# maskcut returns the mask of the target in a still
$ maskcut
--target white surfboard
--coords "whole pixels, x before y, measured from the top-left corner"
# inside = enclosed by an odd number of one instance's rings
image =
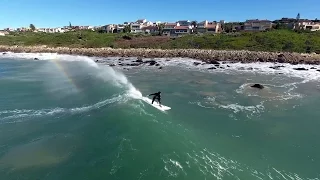
[[[162,111],[165,111],[170,109],[172,108],[161,104],[161,108],[159,104],[159,103],[155,100],[153,104],[152,103],[152,99],[150,99],[147,97],[142,97],[142,100],[146,102],[152,106]]]

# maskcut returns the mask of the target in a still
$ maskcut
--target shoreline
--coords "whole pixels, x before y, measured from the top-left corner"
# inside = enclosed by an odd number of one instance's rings
[[[280,63],[301,64],[305,64],[320,65],[320,54],[303,54],[299,53],[277,52],[250,51],[246,50],[220,50],[198,49],[158,49],[136,48],[127,49],[99,48],[80,48],[58,47],[36,46],[12,46],[0,45],[0,52],[29,53],[53,53],[75,55],[79,55],[93,57],[137,57],[138,59],[147,58],[190,58],[198,60],[201,60],[210,64],[218,64],[218,61],[226,61],[246,63],[263,62],[275,62]]]

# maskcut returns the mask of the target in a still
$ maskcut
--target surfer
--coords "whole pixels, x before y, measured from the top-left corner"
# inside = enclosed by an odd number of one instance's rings
[[[160,97],[161,92],[159,90],[159,92],[148,95],[149,96],[154,95],[152,101],[152,105],[155,99],[157,99],[159,103],[160,108],[161,106],[161,101],[160,103],[161,95]]]

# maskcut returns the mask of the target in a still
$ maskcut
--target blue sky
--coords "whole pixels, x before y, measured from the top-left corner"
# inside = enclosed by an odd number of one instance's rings
[[[56,27],[68,25],[69,21],[74,25],[103,25],[111,23],[122,23],[126,21],[133,21],[144,18],[151,21],[157,21],[198,20],[198,21],[207,20],[243,21],[247,19],[253,19],[253,18],[274,20],[283,17],[291,17],[295,18],[298,12],[301,14],[301,18],[320,19],[319,0],[304,0],[300,1],[296,0],[218,0],[183,0],[179,1],[173,0],[149,1],[133,0],[1,0],[0,13],[0,29],[8,27],[15,28],[24,26],[25,27],[32,23],[37,27]]]

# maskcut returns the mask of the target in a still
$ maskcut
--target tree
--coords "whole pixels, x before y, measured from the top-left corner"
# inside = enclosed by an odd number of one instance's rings
[[[164,23],[160,23],[159,25],[158,23],[158,27],[159,35],[162,35],[164,27],[165,27],[165,24]]]
[[[296,18],[297,21],[299,21],[300,17],[300,13],[299,12]]]
[[[124,33],[130,33],[131,32],[131,28],[130,25],[126,25],[123,30]]]
[[[31,25],[29,26],[32,31],[35,31],[36,28],[35,27],[33,24],[29,24]]]

